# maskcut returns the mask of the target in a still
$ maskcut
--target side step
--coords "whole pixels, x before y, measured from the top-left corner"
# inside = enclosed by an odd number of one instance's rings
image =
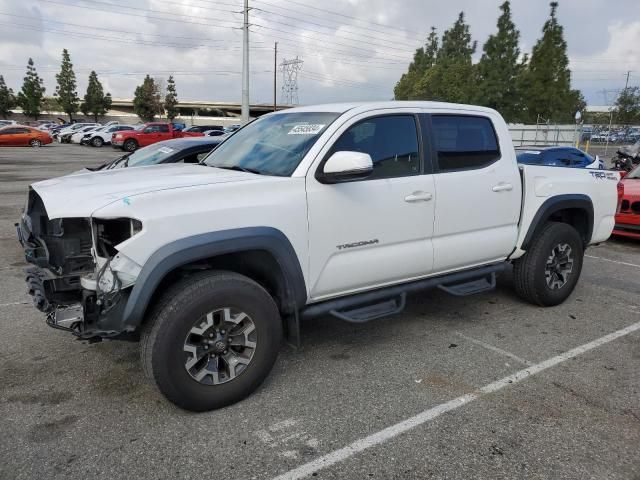
[[[403,311],[406,305],[406,293],[401,293],[398,297],[389,299],[372,305],[357,307],[347,310],[338,311],[333,309],[329,313],[335,317],[347,322],[356,323],[362,323],[399,313]]]
[[[439,284],[438,288],[454,296],[465,296],[480,293],[494,289],[496,285],[496,275],[494,271],[486,276],[456,284],[449,285]]]

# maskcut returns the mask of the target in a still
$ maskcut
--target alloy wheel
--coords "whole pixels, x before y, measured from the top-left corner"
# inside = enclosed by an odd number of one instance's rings
[[[185,368],[191,377],[198,382],[205,385],[218,385],[231,381],[247,369],[255,353],[257,342],[257,334],[254,322],[249,315],[237,309],[226,307],[210,312],[196,321],[194,325],[188,332],[184,342]]]
[[[556,290],[561,288],[566,284],[573,269],[573,265],[572,250],[569,244],[565,243],[558,243],[552,250],[546,262],[545,275],[547,286],[552,290]]]

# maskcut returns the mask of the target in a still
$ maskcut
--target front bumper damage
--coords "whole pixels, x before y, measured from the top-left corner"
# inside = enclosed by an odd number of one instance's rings
[[[78,218],[49,220],[41,200],[34,191],[30,191],[27,209],[16,226],[18,239],[24,249],[26,261],[33,265],[26,269],[27,288],[35,307],[46,314],[46,323],[53,328],[69,331],[81,339],[97,339],[105,337],[115,337],[134,329],[123,325],[122,314],[140,267],[114,248],[128,233],[120,231],[131,219],[101,220]],[[105,223],[112,230],[105,234]],[[129,237],[135,233],[130,228]]]

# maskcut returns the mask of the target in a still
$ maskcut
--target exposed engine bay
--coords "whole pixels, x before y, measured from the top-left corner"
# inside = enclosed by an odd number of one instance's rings
[[[142,225],[139,220],[127,218],[99,219],[95,218],[61,218],[50,220],[40,197],[32,188],[29,192],[27,207],[17,227],[19,239],[24,248],[26,260],[34,266],[27,269],[27,284],[35,306],[47,314],[47,323],[53,327],[71,331],[82,338],[90,338],[96,336],[114,336],[123,332],[109,329],[109,315],[121,310],[124,306],[123,297],[129,296],[126,289],[133,284],[140,270],[139,266],[117,251],[117,246],[142,230]]]

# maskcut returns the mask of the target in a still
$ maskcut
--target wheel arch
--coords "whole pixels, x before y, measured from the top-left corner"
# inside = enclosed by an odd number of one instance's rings
[[[587,195],[577,194],[565,194],[552,197],[546,200],[540,207],[536,213],[528,229],[520,248],[525,251],[534,237],[549,221],[554,221],[568,224],[574,227],[580,235],[583,241],[583,246],[586,247],[591,239],[593,233],[594,219],[594,210],[592,200]]]
[[[205,269],[227,270],[245,275],[263,286],[274,298],[282,314],[287,315],[295,314],[306,302],[307,295],[305,282],[298,258],[288,238],[279,230],[269,227],[250,227],[197,235],[175,241],[162,247],[152,254],[145,264],[132,289],[123,312],[123,322],[126,327],[137,327],[142,323],[149,307],[162,292],[175,281],[191,271],[199,271]]]

